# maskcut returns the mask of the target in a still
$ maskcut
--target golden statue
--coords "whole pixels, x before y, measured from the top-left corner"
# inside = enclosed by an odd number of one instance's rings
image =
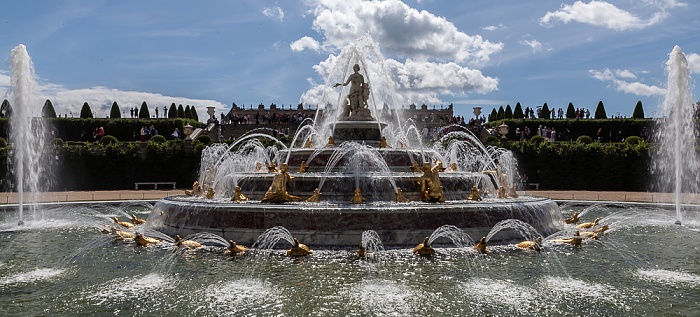
[[[208,199],[213,199],[215,195],[215,191],[214,191],[213,187],[208,187],[207,190],[205,197]]]
[[[439,179],[439,169],[438,165],[432,168],[430,163],[427,162],[423,164],[423,170],[424,174],[420,177],[420,181],[422,197],[421,199],[424,201],[433,202],[445,202],[444,192]]]
[[[118,221],[120,220],[116,217],[111,218],[113,219],[114,223],[122,227],[130,229],[135,227],[134,226],[132,223],[128,222]]]
[[[192,240],[184,240],[178,235],[176,235],[175,240],[177,246],[183,246],[189,249],[197,249],[202,247],[202,244],[196,241]]]
[[[362,196],[360,188],[356,188],[354,191],[354,195],[352,199],[351,198],[351,203],[358,204],[365,203],[366,201],[366,199]]]
[[[305,161],[302,161],[300,166],[298,170],[296,171],[299,173],[303,173],[307,172],[308,168],[308,166],[307,166]]]
[[[506,196],[506,192],[504,187],[500,185],[497,191],[497,197],[500,199],[508,198]]]
[[[577,224],[580,219],[579,218],[579,213],[577,212],[575,212],[572,216],[568,218],[563,221],[566,224]]]
[[[188,196],[200,196],[202,191],[202,189],[199,182],[197,181],[196,181],[193,183],[192,190],[185,190],[185,194]]]
[[[421,171],[420,167],[417,162],[413,162],[413,163],[410,167],[412,172],[419,172]]]
[[[134,239],[135,239],[135,234],[130,232],[126,231],[119,230],[113,227],[110,229],[110,233],[114,234],[115,235],[117,240],[121,240],[130,241]]]
[[[243,195],[242,190],[240,186],[236,186],[234,189],[233,195],[231,199],[231,201],[240,202],[244,201],[248,201],[248,199],[247,197]]]
[[[518,198],[519,196],[517,192],[516,187],[517,186],[513,185],[511,187],[510,185],[510,190],[507,194],[507,197],[510,198]]]
[[[446,169],[441,161],[437,160],[435,162],[435,166],[432,168],[440,172],[444,172]]]
[[[404,196],[401,188],[397,186],[397,190],[395,194],[395,198],[396,202],[402,203],[406,203],[411,201],[410,200]]]
[[[303,147],[306,148],[313,148],[313,143],[311,139],[312,138],[307,138],[305,142]]]
[[[606,225],[603,225],[597,229],[596,228],[595,232],[603,234],[603,233],[609,229],[609,225],[608,224],[604,224]]]
[[[429,242],[429,237],[425,237],[425,238],[422,243],[413,248],[412,251],[415,254],[421,256],[429,256],[435,253],[435,251],[432,247]]]
[[[385,136],[382,136],[380,141],[379,146],[381,148],[390,148],[390,146],[388,144]]]
[[[450,163],[448,172],[456,172],[458,171],[458,167],[457,163],[453,162],[454,163]]]
[[[523,241],[517,244],[516,243],[516,247],[524,249],[530,249],[539,252],[541,251],[540,244],[541,246],[542,239],[541,237],[537,237],[534,241],[530,240]]]
[[[569,244],[576,247],[580,247],[582,242],[582,238],[579,232],[580,231],[575,231],[573,237],[569,238],[564,238],[552,240],[552,242],[557,243],[564,243]]]
[[[313,194],[304,202],[315,203],[320,202],[321,195],[318,188],[314,189]]]
[[[487,254],[491,251],[489,251],[485,248],[487,247],[486,238],[484,237],[482,237],[473,247],[474,250],[481,254]]]
[[[356,254],[360,257],[364,258],[367,254],[366,249],[361,243],[357,251],[356,249]]]
[[[599,234],[598,232],[588,231],[582,231],[584,232],[580,232],[580,235],[585,238],[590,238],[596,240],[600,239],[599,238]]]
[[[292,247],[292,248],[287,251],[287,255],[290,256],[296,257],[309,255],[313,253],[313,251],[309,249],[306,245],[299,242],[298,239],[295,238],[293,239],[294,243]]]
[[[141,218],[139,218],[134,214],[132,214],[130,219],[131,223],[135,224],[135,225],[139,224],[143,224],[146,223],[146,220]]]
[[[273,173],[275,173],[277,171],[275,163],[271,161],[268,166],[268,172]]]
[[[137,246],[147,246],[151,244],[157,244],[161,242],[161,240],[154,238],[145,236],[138,232],[135,233],[134,241],[136,242]]]
[[[270,203],[280,203],[294,201],[299,201],[300,197],[288,194],[287,189],[287,182],[294,178],[287,172],[289,166],[285,163],[280,165],[280,170],[276,174],[273,179],[272,183],[262,199],[261,202]]]
[[[600,218],[594,218],[596,219],[592,222],[590,222],[582,223],[576,226],[576,228],[581,229],[586,229],[591,228],[598,224]]]
[[[327,144],[326,147],[331,147],[335,146],[335,144],[333,136],[330,136]]]
[[[263,172],[263,163],[261,162],[256,162],[256,169],[255,167],[256,172]]]
[[[230,244],[224,252],[224,254],[231,255],[231,256],[244,254],[248,249],[248,248],[242,245],[237,245],[235,241],[229,240],[229,244]]]
[[[467,199],[473,201],[482,201],[482,198],[479,193],[479,190],[476,185],[473,185],[471,189],[471,191]]]

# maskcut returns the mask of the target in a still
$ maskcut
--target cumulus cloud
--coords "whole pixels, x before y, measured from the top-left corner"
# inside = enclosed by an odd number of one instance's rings
[[[528,46],[536,50],[540,49],[542,45],[542,43],[541,43],[535,39],[530,39],[532,40],[523,40],[519,41],[520,44],[526,46]]]
[[[616,91],[619,91],[640,96],[655,96],[662,95],[666,92],[664,89],[653,85],[648,85],[638,82],[630,82],[620,79],[618,74],[628,75],[632,73],[628,71],[621,71],[617,70],[615,73],[606,67],[603,71],[593,70],[589,70],[590,76],[604,82],[608,82],[614,87]]]
[[[263,8],[262,13],[265,16],[274,20],[283,21],[285,13],[284,13],[283,9],[278,6],[273,6],[275,7],[267,7]]]
[[[57,114],[78,117],[83,104],[87,102],[97,117],[108,117],[112,105],[115,101],[123,111],[123,116],[129,117],[129,109],[136,107],[140,108],[141,104],[145,101],[149,107],[151,115],[155,115],[155,107],[159,107],[159,114],[162,115],[163,106],[170,108],[171,103],[194,106],[201,121],[207,120],[207,107],[211,106],[215,108],[216,113],[228,112],[227,106],[217,101],[211,100],[204,100],[179,97],[165,96],[161,94],[133,91],[126,91],[104,87],[95,87],[79,89],[68,89],[60,85],[43,83],[37,86],[32,102],[34,115],[38,115],[46,99],[51,100]],[[0,93],[4,99],[12,100],[9,75],[0,72]]]
[[[480,28],[483,30],[490,31],[494,31],[496,30],[505,28],[503,24],[501,23],[497,24],[499,25],[493,25],[482,27]]]
[[[692,53],[686,56],[689,66],[691,72],[694,73],[700,74],[700,55],[696,53]]]
[[[633,79],[636,78],[636,75],[632,72],[628,70],[623,70],[617,69],[616,68],[615,73],[617,77],[625,78],[629,78]]]
[[[563,4],[559,10],[552,12],[547,12],[540,20],[540,24],[544,26],[549,26],[555,21],[559,21],[564,23],[575,22],[593,25],[620,31],[635,29],[642,29],[660,22],[668,16],[668,13],[662,8],[655,12],[648,19],[644,19],[637,16],[628,11],[621,9],[610,3],[603,1],[598,1],[594,0],[588,3],[577,1],[571,5]],[[678,2],[670,0],[662,1],[665,6],[678,6]]]
[[[294,51],[302,51],[306,49],[308,49],[313,50],[318,52],[320,49],[320,43],[316,40],[311,37],[307,36],[305,36],[295,41],[290,44],[290,48]]]
[[[419,11],[397,0],[375,1],[348,0],[344,1],[326,0],[310,1],[311,11],[315,16],[312,27],[324,37],[321,47],[328,51],[338,50],[366,34],[371,34],[372,38],[379,42],[386,53],[412,57],[418,59],[432,59],[453,60],[459,63],[465,62],[475,65],[482,65],[489,61],[491,55],[501,51],[503,47],[503,43],[494,43],[484,39],[479,35],[469,35],[459,30],[450,21],[426,11]]]

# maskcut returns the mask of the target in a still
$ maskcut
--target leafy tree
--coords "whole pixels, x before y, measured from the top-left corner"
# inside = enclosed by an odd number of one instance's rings
[[[93,118],[92,110],[87,102],[85,102],[82,107],[80,113],[80,118],[84,119],[87,118]]]
[[[504,106],[500,106],[497,115],[497,120],[501,120],[505,118],[505,111],[503,107]]]
[[[508,104],[505,110],[504,117],[506,119],[513,119],[513,112],[511,106]]]
[[[191,118],[194,120],[199,121],[198,115],[196,110],[194,106],[193,105],[190,109],[191,113]]]
[[[184,110],[184,118],[189,119],[191,119],[191,112],[190,107],[191,106],[187,105]]]
[[[110,118],[114,119],[115,118],[121,118],[121,112],[119,107],[116,101],[114,101],[111,108],[110,113]]]
[[[183,106],[180,104],[177,109],[177,117],[180,118],[185,118],[185,115]]]
[[[516,119],[520,119],[524,118],[524,113],[521,105],[518,101],[513,112],[513,118]]]
[[[546,102],[545,102],[542,107],[540,113],[540,118],[543,119],[550,119],[551,112]]]
[[[0,106],[0,117],[11,117],[12,113],[12,109],[10,104],[8,100],[6,99],[5,98]]]
[[[150,113],[146,102],[144,101],[141,106],[139,110],[139,118],[146,119],[150,119]]]
[[[638,101],[634,109],[632,116],[633,119],[643,119],[645,116],[641,101]]]
[[[497,119],[497,112],[495,108],[494,108],[487,118],[489,122],[498,120]]]
[[[602,101],[599,101],[599,102],[596,108],[594,116],[595,119],[607,119],[607,117],[605,109]]]
[[[568,105],[566,112],[566,118],[571,119],[575,119],[576,117],[576,111],[573,104],[570,102]]]
[[[168,118],[178,118],[177,105],[176,107],[175,103],[172,103],[169,109],[168,110]]]
[[[42,110],[42,117],[47,118],[56,118],[57,116],[54,108],[50,100],[47,99],[44,104]]]

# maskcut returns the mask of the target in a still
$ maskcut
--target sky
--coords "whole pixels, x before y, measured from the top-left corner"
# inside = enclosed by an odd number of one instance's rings
[[[34,93],[38,110],[50,98],[58,114],[78,115],[83,102],[88,102],[97,117],[107,117],[113,101],[118,103],[128,118],[129,110],[146,101],[150,108],[168,106],[172,103],[195,106],[200,119],[206,120],[206,107],[214,106],[218,115],[229,110],[233,102],[240,106],[313,104],[327,79],[328,68],[344,47],[364,36],[370,36],[380,49],[398,94],[405,96],[404,102],[440,107],[454,104],[454,113],[471,119],[475,105],[486,111],[518,102],[524,107],[543,106],[566,109],[568,103],[593,111],[600,100],[604,103],[608,116],[630,116],[637,101],[642,101],[646,116],[659,116],[667,81],[666,63],[675,44],[684,50],[692,77],[700,75],[700,2],[687,0],[551,1],[476,0],[464,1],[424,0],[397,0],[375,1],[345,0],[271,1],[266,0],[212,1],[153,0],[149,1],[64,1],[38,0],[6,2],[0,12],[0,58],[6,62],[0,70],[0,97],[8,99],[12,92],[9,63],[12,49],[23,43],[33,63],[38,86]],[[692,87],[693,100],[697,100],[698,90]]]

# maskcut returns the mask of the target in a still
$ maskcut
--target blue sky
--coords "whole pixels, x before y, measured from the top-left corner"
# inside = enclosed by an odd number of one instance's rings
[[[368,33],[378,44],[407,103],[438,105],[455,104],[455,113],[470,118],[474,106],[483,106],[485,111],[505,104],[537,107],[547,102],[549,107],[564,108],[570,103],[593,110],[601,99],[609,115],[630,115],[637,101],[642,100],[647,116],[657,112],[666,84],[665,62],[674,46],[679,45],[688,58],[691,75],[700,74],[700,4],[690,0],[550,1],[475,0],[467,1],[412,0],[362,1],[357,0],[277,1],[168,1],[10,1],[0,11],[0,58],[7,61],[13,48],[24,43],[33,62],[39,87],[37,109],[50,98],[59,114],[78,113],[84,101],[89,103],[99,118],[108,115],[113,100],[125,109],[147,102],[151,107],[178,104],[196,106],[202,119],[206,106],[217,106],[217,114],[228,109],[234,101],[238,105],[314,103],[317,85],[324,83],[329,62],[347,45]],[[0,67],[0,97],[8,98],[10,91],[9,66]]]

